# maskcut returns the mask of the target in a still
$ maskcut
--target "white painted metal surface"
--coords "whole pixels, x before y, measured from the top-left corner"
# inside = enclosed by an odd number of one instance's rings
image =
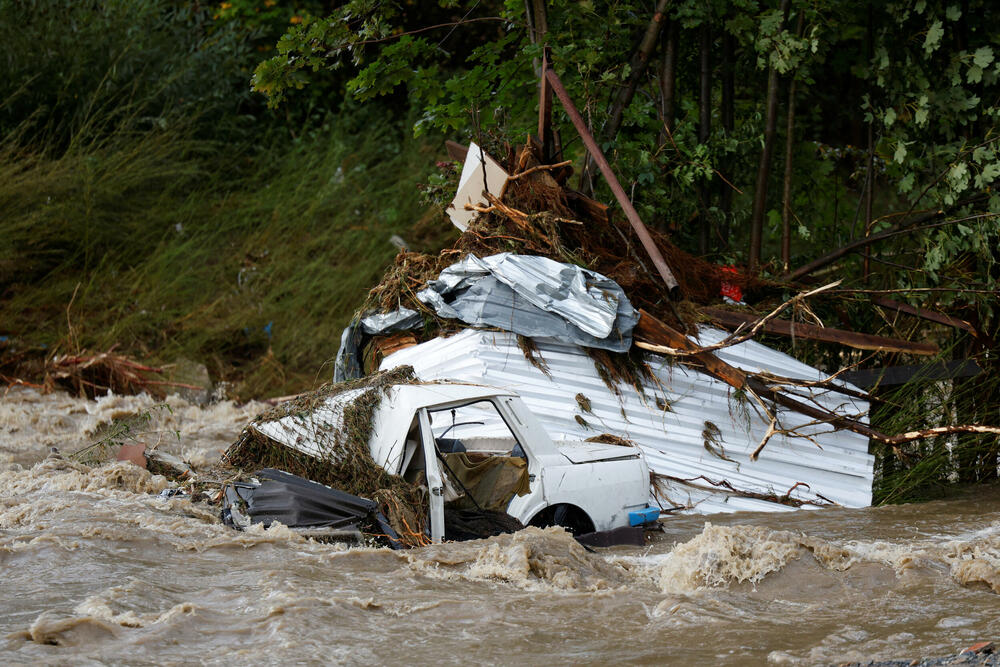
[[[605,432],[633,440],[641,446],[651,471],[688,481],[670,482],[659,496],[660,504],[683,506],[700,513],[749,510],[788,510],[789,505],[727,492],[723,482],[742,492],[782,495],[789,492],[792,498],[823,503],[824,499],[849,507],[863,507],[871,503],[873,460],[865,437],[825,426],[807,426],[801,429],[815,440],[774,436],[755,463],[748,460],[769,425],[750,403],[734,398],[730,387],[706,375],[671,363],[661,356],[647,355],[658,382],[648,383],[643,394],[624,384],[616,395],[601,380],[590,357],[581,348],[544,339],[534,339],[549,376],[527,361],[514,334],[470,329],[448,338],[439,338],[396,352],[383,360],[382,369],[411,364],[421,379],[448,379],[492,385],[518,393],[554,439],[580,440]],[[823,374],[791,357],[753,341],[717,351],[719,356],[729,363],[745,369],[810,380],[820,379]],[[811,391],[819,405],[866,420],[868,403],[838,394]],[[800,426],[811,420],[799,414],[782,410],[778,413],[784,427]],[[698,341],[709,345],[727,336],[723,331],[704,327]],[[576,397],[580,394],[591,406],[586,412]],[[705,432],[714,433],[718,434],[706,444]]]
[[[484,188],[495,196],[500,197],[509,176],[499,163],[498,163],[473,142],[470,145],[460,178],[456,196],[448,208],[447,212],[453,223],[459,230],[464,232],[477,212],[465,209],[465,204],[482,205],[486,204],[483,194]]]
[[[572,504],[586,512],[597,530],[606,530],[629,525],[629,512],[646,508],[648,467],[635,448],[584,443],[554,443],[539,421],[519,397],[491,386],[451,383],[395,385],[383,397],[373,416],[373,427],[369,443],[373,459],[391,473],[401,474],[418,449],[410,428],[418,419],[424,447],[426,480],[431,494],[432,539],[439,542],[443,533],[443,493],[435,493],[435,489],[443,490],[442,476],[436,456],[426,447],[435,440],[429,411],[445,411],[479,401],[490,401],[512,438],[508,441],[520,443],[532,481],[529,494],[512,498],[506,511],[526,524],[545,507],[558,504]],[[337,432],[343,428],[344,408],[369,389],[360,388],[329,397],[310,413],[293,415],[251,426],[276,441],[312,456],[325,457],[337,455]],[[462,423],[463,430],[448,428],[452,435],[459,434],[469,444],[477,437],[476,426],[490,440],[495,433],[494,425],[483,421]]]

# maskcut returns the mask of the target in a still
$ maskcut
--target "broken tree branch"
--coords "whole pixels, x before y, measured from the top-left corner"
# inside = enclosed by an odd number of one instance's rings
[[[749,330],[745,330],[742,325],[751,323],[743,322],[739,328],[731,335],[719,342],[708,346],[698,346],[697,353],[681,349],[665,350],[652,350],[676,356],[684,356],[709,352],[734,346],[751,339],[755,336],[785,309],[809,297],[834,288],[842,282],[838,281],[796,295],[783,303],[762,318],[758,319],[750,317],[750,321],[753,323]],[[731,311],[719,311],[723,313],[728,313]]]
[[[810,488],[808,484],[797,482],[784,493],[780,495],[773,493],[763,493],[738,489],[726,480],[713,480],[703,475],[690,478],[684,478],[656,473],[653,474],[654,480],[665,480],[678,483],[698,489],[708,491],[714,491],[709,487],[694,483],[698,480],[702,480],[715,488],[723,488],[733,495],[742,497],[759,499],[799,507],[806,504],[824,507],[824,503],[796,498],[791,498],[791,493],[799,486]],[[818,494],[814,495],[832,505],[836,504]]]
[[[528,175],[536,172],[555,169],[567,166],[571,164],[573,160],[567,160],[554,164],[544,164],[535,166],[513,175],[506,180],[510,181],[517,180]]]
[[[781,432],[783,430],[777,428],[777,419],[772,416],[768,428],[758,446],[750,455],[750,461],[757,461],[760,454],[764,448],[773,436]]]
[[[897,352],[921,355],[935,355],[940,351],[935,344],[914,342],[889,337],[860,333],[839,329],[775,319],[766,323],[762,329],[766,333],[840,344],[859,349],[886,352]],[[724,326],[742,326],[759,322],[754,315],[710,307],[701,309],[701,312]]]
[[[976,328],[967,321],[959,319],[940,313],[900,302],[883,297],[877,296],[871,299],[871,302],[876,305],[924,319],[964,330],[976,336],[980,335]]]
[[[918,216],[904,224],[897,224],[884,231],[851,242],[793,271],[782,276],[783,280],[796,281],[834,262],[844,256],[876,242],[901,234],[921,231],[947,225],[979,219],[983,219],[997,217],[997,213],[986,213],[925,225],[919,224],[940,217],[946,213],[942,210],[937,210]],[[957,205],[966,205],[976,202],[978,198],[972,198]]]
[[[893,447],[905,443],[937,436],[958,433],[1000,434],[1000,427],[984,425],[957,425],[913,431],[893,436],[889,436],[864,423],[817,406],[807,404],[772,388],[760,377],[745,372],[723,361],[712,353],[694,343],[685,335],[659,320],[644,310],[640,310],[640,318],[635,330],[635,335],[649,342],[636,341],[636,345],[642,349],[680,350],[688,353],[689,360],[682,358],[682,363],[695,365],[709,375],[739,390],[745,390],[760,398],[838,428],[848,430]]]
[[[879,440],[887,445],[895,446],[932,437],[962,433],[970,433],[993,434],[1000,435],[1000,427],[981,425],[955,425],[912,431],[894,436],[888,436]]]

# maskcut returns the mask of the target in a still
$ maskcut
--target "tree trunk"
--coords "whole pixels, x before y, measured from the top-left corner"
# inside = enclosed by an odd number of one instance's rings
[[[532,19],[533,37],[532,41],[535,43],[544,43],[547,32],[547,9],[545,0],[530,0],[532,7]]]
[[[785,158],[785,169],[783,187],[782,225],[782,236],[781,255],[784,273],[790,270],[791,219],[791,190],[793,166],[795,106],[796,81],[795,72],[792,71],[789,82],[787,112]],[[796,34],[801,37],[804,27],[804,12],[799,12]]]
[[[734,69],[734,60],[735,42],[734,38],[728,31],[724,31],[722,39],[722,68],[721,85],[722,91],[720,117],[722,127],[727,137],[732,136],[735,124],[734,101],[735,94]],[[722,217],[719,233],[721,243],[725,248],[729,248],[730,224],[730,216],[732,208],[733,191],[731,175],[720,165],[720,170],[725,180],[719,178],[720,196],[719,200]]]
[[[866,174],[865,191],[863,195],[865,199],[865,220],[864,235],[866,239],[871,235],[872,213],[872,200],[874,173],[874,153],[873,122],[869,121],[867,131],[868,156],[866,167]],[[873,4],[869,1],[868,10],[867,43],[867,54],[869,61],[874,55],[874,13]],[[866,246],[863,255],[863,280],[866,284],[869,278],[870,264],[870,247]]]
[[[670,0],[658,0],[653,16],[630,62],[630,75],[625,85],[620,88],[609,111],[609,116],[601,135],[604,142],[613,141],[621,126],[625,110],[631,102],[655,45],[665,19],[664,13]],[[592,175],[595,165],[593,157],[587,154],[580,177],[580,189],[586,194],[592,194]]]
[[[661,132],[660,140],[661,144],[667,141],[667,132],[672,133],[674,129],[675,106],[676,61],[678,41],[678,25],[676,21],[668,21],[666,28],[666,38],[663,46],[662,63],[659,82],[661,97],[661,115],[665,130]]]
[[[711,134],[712,88],[711,52],[712,44],[711,25],[707,18],[700,30],[700,109],[698,135],[700,144],[708,144]],[[702,256],[707,255],[711,222],[708,213],[710,206],[711,179],[698,185],[698,198],[701,211],[698,237],[699,241],[699,251]]]
[[[559,142],[551,125],[551,112],[552,96],[551,91],[544,76],[544,68],[548,66],[547,58],[543,56],[541,64],[536,59],[534,63],[536,74],[539,80],[539,109],[538,138],[542,145],[542,155],[543,161],[553,159]],[[530,41],[534,44],[541,44],[545,45],[547,33],[547,12],[545,0],[525,0]]]
[[[761,254],[764,212],[766,205],[770,161],[776,129],[778,98],[778,72],[770,66],[768,78],[764,142],[759,164],[752,210],[750,235],[749,268],[752,273],[759,269]],[[784,17],[783,24],[787,21],[790,0],[782,0],[781,9]]]
[[[791,224],[791,193],[793,162],[794,135],[795,94],[796,82],[794,74],[789,83],[787,116],[785,158],[785,168],[783,190],[782,225],[782,238],[781,255],[783,267],[783,271],[788,272],[790,265]]]
[[[866,168],[867,176],[866,180],[865,205],[865,224],[864,237],[869,238],[871,234],[873,207],[874,167],[874,140],[872,123],[868,124],[868,154]],[[863,266],[863,280],[867,283],[869,278],[870,268],[870,247],[866,246],[864,251]]]

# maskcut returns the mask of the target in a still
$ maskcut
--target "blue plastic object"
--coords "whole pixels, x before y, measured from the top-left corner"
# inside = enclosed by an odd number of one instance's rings
[[[630,526],[639,526],[648,523],[654,522],[658,519],[660,511],[658,507],[648,507],[641,510],[633,511],[629,513],[629,520]]]

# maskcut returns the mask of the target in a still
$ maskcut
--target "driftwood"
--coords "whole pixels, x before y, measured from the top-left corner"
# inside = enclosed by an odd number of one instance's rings
[[[935,355],[940,351],[936,345],[880,336],[777,319],[773,319],[765,323],[762,329],[765,333],[808,339],[839,344],[859,349],[887,352],[897,352],[921,355]],[[717,308],[710,307],[701,309],[702,313],[724,326],[733,327],[755,324],[760,319],[753,315]]]
[[[884,297],[880,296],[873,296],[870,301],[876,305],[924,319],[964,330],[978,337],[980,335],[976,328],[966,321],[923,308],[913,306]]]
[[[694,366],[734,388],[749,393],[760,401],[768,401],[834,427],[849,430],[893,447],[910,442],[943,435],[962,433],[1000,434],[1000,427],[981,425],[957,425],[912,431],[894,436],[887,435],[860,421],[802,401],[774,388],[761,376],[747,373],[721,360],[713,353],[691,341],[687,336],[659,320],[642,309],[640,319],[634,331],[637,347],[651,352],[671,355],[676,351],[688,353],[680,358],[682,362]],[[767,433],[755,452],[751,456],[751,460],[755,460],[771,437],[778,433],[795,434],[777,427],[777,418],[767,406],[762,406],[772,421]]]

